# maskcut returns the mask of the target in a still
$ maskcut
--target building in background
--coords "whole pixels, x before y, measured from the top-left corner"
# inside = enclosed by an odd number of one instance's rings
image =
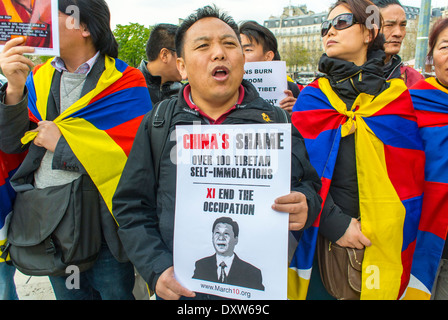
[[[308,10],[306,5],[290,6],[284,8],[283,13],[280,17],[271,16],[269,19],[264,21],[264,26],[272,31],[277,38],[279,46],[279,51],[282,59],[287,62],[288,71],[292,73],[296,72],[304,74],[317,71],[317,64],[323,52],[320,31],[321,23],[325,21],[328,14],[327,12],[316,13]]]
[[[316,13],[308,10],[306,5],[293,6],[284,7],[281,17],[271,16],[269,19],[264,21],[264,26],[272,31],[277,38],[279,46],[279,51],[282,59],[287,62],[288,73],[294,74],[295,79],[301,76],[311,76],[317,72],[317,68],[318,62],[323,52],[320,31],[322,22],[326,20],[328,12]],[[416,42],[418,27],[418,23],[420,8],[407,6],[404,6],[408,21],[407,34],[402,46],[400,53],[402,60],[412,65],[415,57]],[[438,19],[444,16],[448,16],[448,8],[432,8],[431,26]]]

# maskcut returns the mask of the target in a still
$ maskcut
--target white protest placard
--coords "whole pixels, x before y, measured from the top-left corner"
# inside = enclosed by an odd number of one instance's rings
[[[252,83],[257,89],[261,97],[273,105],[278,106],[283,99],[288,96],[283,92],[288,89],[287,82],[286,65],[286,61],[264,61],[262,62],[246,62],[244,67],[245,71],[244,79]]]
[[[241,300],[282,300],[287,298],[288,222],[289,214],[274,211],[271,206],[276,198],[290,193],[291,155],[291,124],[259,124],[251,125],[176,126],[177,150],[177,170],[177,182],[174,239],[174,269],[176,279],[185,287],[193,291]]]
[[[0,50],[2,50],[5,43],[13,38],[22,37],[26,37],[25,45],[36,48],[34,54],[39,55],[59,56],[59,35],[58,0],[35,0],[31,1],[21,0],[3,0],[0,4]],[[68,15],[78,13],[78,17],[73,17],[68,16],[67,26],[71,25],[75,27],[73,18],[79,19],[79,9],[73,8],[72,12],[65,13]]]

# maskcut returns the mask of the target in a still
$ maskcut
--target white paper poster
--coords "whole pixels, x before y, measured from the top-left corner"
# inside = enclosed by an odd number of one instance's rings
[[[260,124],[249,125],[176,126],[177,150],[177,183],[174,246],[174,267],[176,279],[185,287],[193,291],[242,300],[281,300],[287,298],[288,214],[274,211],[271,207],[276,198],[290,193],[291,155],[291,124]]]
[[[257,89],[261,97],[273,105],[278,106],[283,99],[288,96],[283,92],[288,89],[287,83],[286,62],[284,61],[264,61],[262,62],[247,62],[244,67],[245,71],[244,79],[250,81]]]
[[[26,37],[25,45],[36,48],[34,54],[39,55],[59,56],[58,0],[3,0],[0,4],[0,50],[2,50],[4,44],[12,38],[19,37]],[[74,7],[73,11],[65,14],[69,15],[79,13]],[[71,22],[74,19],[69,18]],[[68,20],[67,24],[71,24]]]

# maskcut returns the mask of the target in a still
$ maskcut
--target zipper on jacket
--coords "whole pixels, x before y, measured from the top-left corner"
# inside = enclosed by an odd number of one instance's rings
[[[350,82],[352,86],[359,96],[360,92],[361,93],[356,87],[353,81],[353,78],[350,78]]]
[[[357,75],[363,72],[361,71],[363,70],[359,70],[359,71],[352,75],[336,82],[338,84],[352,78]],[[362,75],[361,78],[362,80]]]
[[[391,72],[387,78],[386,80],[390,80],[392,76],[397,69],[397,68],[401,68],[403,64],[404,63],[401,63],[395,67]]]

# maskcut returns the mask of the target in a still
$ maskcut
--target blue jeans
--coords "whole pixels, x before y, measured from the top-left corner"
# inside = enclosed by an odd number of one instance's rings
[[[0,300],[18,300],[18,297],[14,280],[15,271],[16,271],[15,267],[7,264],[3,261],[0,265]]]
[[[318,262],[317,254],[315,254],[309,286],[306,300],[337,300],[332,296],[331,296],[325,288],[321,279]]]
[[[71,275],[58,277],[51,276],[49,277],[57,300],[134,300],[133,292],[135,277],[133,265],[129,262],[125,263],[118,262],[112,254],[106,244],[103,244],[97,260],[92,268],[79,274],[79,288],[73,289],[69,289],[66,284],[67,279]],[[71,282],[69,278],[68,282]]]

